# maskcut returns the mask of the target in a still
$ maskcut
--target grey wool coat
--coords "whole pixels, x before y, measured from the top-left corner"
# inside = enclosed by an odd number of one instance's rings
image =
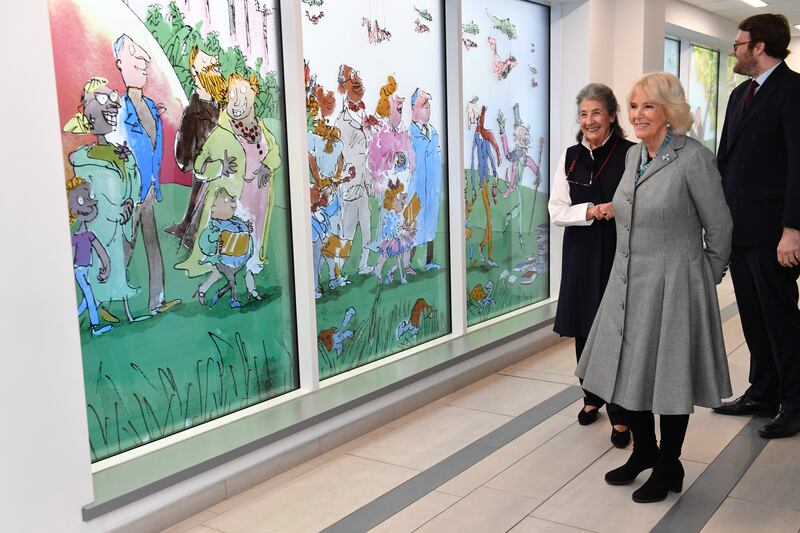
[[[636,411],[650,410],[657,414],[690,414],[695,406],[715,407],[732,394],[715,285],[721,282],[731,249],[732,222],[713,154],[698,142],[683,135],[675,135],[663,151],[658,154],[636,186],[635,175],[639,167],[642,143],[633,146],[627,154],[625,171],[613,199],[617,233],[617,244],[610,278],[575,374],[584,379],[583,387],[608,401]]]

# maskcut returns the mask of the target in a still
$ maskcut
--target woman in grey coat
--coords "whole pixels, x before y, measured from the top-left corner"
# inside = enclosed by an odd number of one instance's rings
[[[626,464],[605,474],[608,484],[630,484],[643,470],[654,468],[649,480],[632,494],[635,502],[663,501],[669,491],[681,492],[684,472],[679,460],[689,416],[694,406],[715,407],[732,394],[715,285],[721,281],[730,253],[732,222],[712,152],[685,134],[693,120],[679,80],[672,74],[654,73],[643,76],[632,88],[628,97],[630,119],[640,143],[628,150],[625,172],[612,201],[617,224],[617,245],[610,278],[577,369],[585,389],[630,411],[629,420],[635,448]],[[654,413],[660,415],[661,443],[657,446],[654,425]]]

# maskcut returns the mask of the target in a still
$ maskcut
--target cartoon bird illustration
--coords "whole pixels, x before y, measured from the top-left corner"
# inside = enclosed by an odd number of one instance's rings
[[[419,33],[423,33],[430,32],[430,27],[423,23],[418,19],[416,19],[415,22],[415,32]]]
[[[362,27],[366,26],[367,30],[368,40],[370,44],[378,44],[386,40],[387,41],[391,39],[391,33],[385,28],[381,28],[377,20],[372,21],[365,17],[362,17]]]
[[[535,66],[529,65],[529,69],[531,74],[531,86],[535,89],[538,85],[538,81],[536,80],[536,76],[538,72]]]
[[[486,11],[487,15],[493,23],[493,28],[506,35],[510,39],[516,39],[517,36],[515,24],[511,23],[509,18],[502,19],[494,16],[489,13],[487,8]]]
[[[319,15],[313,15],[307,10],[306,9],[305,14],[305,15],[310,22],[315,25],[317,25],[322,18],[323,18],[325,13],[322,11],[320,11]]]
[[[434,309],[422,298],[418,298],[415,303],[408,319],[401,321],[396,330],[396,338],[401,341],[406,340],[411,337],[416,336],[420,329],[421,323],[424,318],[432,318]]]
[[[430,13],[427,9],[423,9],[421,10],[415,6],[414,7],[415,11],[419,14],[419,16],[428,21],[428,22],[432,22],[433,18]]]
[[[473,35],[477,35],[480,31],[479,26],[474,21],[470,21],[470,23],[463,24],[462,27],[463,32],[469,34]]]
[[[493,297],[493,281],[489,280],[483,285],[479,283],[473,287],[469,294],[469,303],[472,304],[477,305],[481,312],[485,311],[487,307],[495,307],[496,303]]]
[[[476,42],[472,40],[467,38],[463,38],[462,40],[465,47],[466,51],[468,51],[473,48],[474,48],[478,47]]]
[[[346,310],[341,324],[339,328],[332,327],[319,332],[318,336],[318,340],[325,348],[329,353],[334,352],[341,358],[344,346],[344,341],[354,335],[353,330],[345,329],[356,313],[355,308],[351,306]]]

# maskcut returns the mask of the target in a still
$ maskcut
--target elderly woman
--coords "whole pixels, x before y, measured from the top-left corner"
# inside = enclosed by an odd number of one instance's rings
[[[579,129],[576,144],[566,149],[562,154],[554,177],[548,206],[552,222],[558,226],[565,226],[561,283],[554,330],[561,335],[575,338],[576,355],[579,360],[610,275],[616,242],[615,224],[611,202],[625,168],[625,155],[633,144],[625,139],[625,134],[617,121],[618,103],[612,89],[602,84],[592,83],[580,90],[576,98]],[[631,441],[625,410],[610,402],[606,407],[612,427],[611,442],[622,449]],[[584,405],[578,415],[580,425],[588,425],[595,421],[605,400],[585,390]]]
[[[638,80],[628,95],[630,119],[640,143],[628,151],[625,171],[612,201],[617,224],[617,245],[610,278],[576,372],[587,390],[628,410],[628,419],[633,434],[634,450],[627,462],[604,476],[609,485],[630,484],[643,470],[654,468],[649,478],[632,496],[639,503],[662,501],[669,491],[681,492],[684,472],[679,459],[689,419],[695,405],[716,408],[731,391],[715,285],[721,282],[730,251],[732,222],[712,152],[685,135],[693,120],[679,80],[670,73],[651,73]],[[660,414],[661,437],[660,449],[656,442],[653,414]]]

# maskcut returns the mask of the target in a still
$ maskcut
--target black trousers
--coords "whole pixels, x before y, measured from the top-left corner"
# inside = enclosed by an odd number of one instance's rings
[[[784,268],[777,261],[775,249],[770,247],[734,247],[730,258],[730,269],[744,334],[750,354],[750,387],[745,394],[751,399],[775,405],[790,411],[800,410],[800,311],[798,307],[798,290],[797,283],[800,267]]]
[[[610,421],[612,425],[628,425],[627,412],[624,408],[612,403],[608,403],[606,408]],[[584,404],[587,405],[595,406],[599,409],[606,403],[602,398],[584,389]],[[587,339],[586,337],[575,337],[576,357],[578,361],[585,346]],[[581,378],[581,385],[583,381]]]

